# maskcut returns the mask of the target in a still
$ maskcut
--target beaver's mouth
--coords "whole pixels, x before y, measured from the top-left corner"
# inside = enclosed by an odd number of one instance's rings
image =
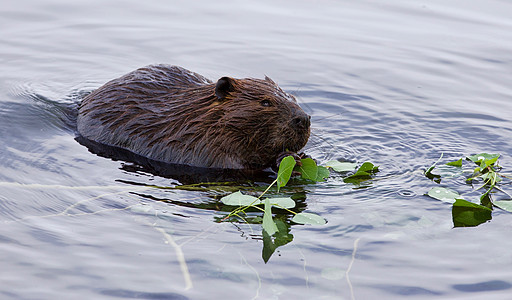
[[[285,151],[299,152],[307,143],[310,135],[310,130],[308,126],[307,128],[303,128],[295,131],[289,135],[287,140],[282,150]]]

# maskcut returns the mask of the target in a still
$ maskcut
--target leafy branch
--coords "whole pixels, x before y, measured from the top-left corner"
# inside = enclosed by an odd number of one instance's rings
[[[510,179],[510,176],[501,173],[502,167],[498,165],[499,154],[482,153],[466,157],[466,161],[476,164],[476,167],[467,168],[463,168],[463,158],[446,163],[443,167],[452,168],[446,173],[453,174],[449,176],[434,173],[436,167],[441,170],[437,165],[441,160],[443,155],[430,167],[425,172],[425,176],[440,184],[442,177],[453,177],[453,175],[463,175],[468,173],[472,174],[466,180],[467,183],[472,184],[479,183],[479,187],[475,188],[474,192],[483,189],[486,191],[479,197],[479,200],[467,200],[456,191],[443,187],[434,187],[426,194],[433,198],[444,202],[453,203],[452,214],[454,225],[455,227],[476,226],[491,219],[491,213],[495,207],[512,212],[512,198],[510,194],[500,187],[502,183],[503,179]],[[501,192],[511,199],[505,200],[493,200],[492,195],[497,191]]]
[[[251,208],[258,210],[263,213],[262,224],[262,233],[264,245],[262,256],[266,263],[276,248],[290,242],[294,238],[289,232],[289,226],[282,221],[273,217],[272,211],[272,207],[276,207],[284,210],[294,215],[291,221],[298,224],[322,225],[326,224],[326,220],[322,217],[316,214],[307,212],[301,212],[297,213],[292,210],[296,205],[295,201],[290,197],[266,197],[266,195],[274,185],[279,193],[282,187],[286,186],[294,174],[300,174],[300,179],[305,181],[314,183],[324,181],[331,175],[329,169],[339,172],[348,172],[356,170],[357,164],[344,162],[332,161],[327,162],[325,166],[319,166],[312,158],[306,158],[301,160],[301,164],[297,164],[295,160],[292,156],[287,156],[281,161],[276,179],[257,197],[249,195],[243,194],[239,191],[230,194],[220,199],[223,204],[237,207],[220,221],[224,221],[236,217],[248,224],[246,211]],[[356,184],[369,179],[378,171],[378,167],[369,162],[365,162],[352,174],[344,178],[344,182]],[[263,204],[263,208],[259,207]]]

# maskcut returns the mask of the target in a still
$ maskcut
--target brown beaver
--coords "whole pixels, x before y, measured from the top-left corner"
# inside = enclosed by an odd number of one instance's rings
[[[169,163],[208,168],[239,169],[261,170],[272,166],[286,155],[296,153],[306,145],[310,134],[310,117],[296,103],[295,98],[282,90],[270,78],[260,79],[238,79],[222,77],[215,83],[200,75],[177,66],[161,65],[151,65],[136,70],[107,83],[84,98],[79,108],[77,124],[79,134],[86,139],[105,145],[122,148],[153,160]]]

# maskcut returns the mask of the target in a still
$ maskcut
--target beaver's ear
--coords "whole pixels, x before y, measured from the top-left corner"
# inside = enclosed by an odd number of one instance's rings
[[[268,81],[273,84],[276,85],[276,84],[272,79],[265,75],[265,80]]]
[[[226,77],[221,77],[217,82],[215,90],[215,95],[216,95],[218,99],[222,99],[226,97],[229,93],[234,91],[234,81],[232,78]]]

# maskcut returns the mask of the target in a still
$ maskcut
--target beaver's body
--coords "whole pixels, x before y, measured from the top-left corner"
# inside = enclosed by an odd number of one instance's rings
[[[106,145],[122,148],[150,159],[170,163],[209,168],[250,169],[262,169],[273,165],[283,152],[296,152],[306,145],[310,132],[310,124],[309,117],[296,103],[294,98],[281,90],[272,80],[222,78],[216,84],[202,76],[179,67],[164,65],[154,65],[141,68],[107,83],[86,97],[80,105],[78,119],[78,132],[82,137]]]

